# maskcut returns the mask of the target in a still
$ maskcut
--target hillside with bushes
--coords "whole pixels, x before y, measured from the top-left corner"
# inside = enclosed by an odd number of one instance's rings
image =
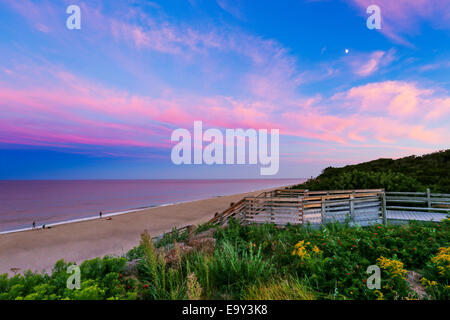
[[[331,167],[325,168],[319,176],[293,188],[301,189],[318,190],[368,189],[369,188],[383,188],[387,191],[413,191],[422,192],[429,188],[433,192],[450,193],[450,149],[445,150],[421,156],[410,156],[394,160],[392,159],[379,159],[354,165],[350,165],[340,168]]]

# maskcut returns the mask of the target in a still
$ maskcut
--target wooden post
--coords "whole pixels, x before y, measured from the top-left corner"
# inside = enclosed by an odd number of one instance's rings
[[[321,222],[323,225],[324,221],[324,217],[326,214],[325,200],[323,196],[322,198],[321,209]]]
[[[247,212],[246,220],[249,224],[249,222],[248,218],[251,217],[252,217],[253,213],[253,201],[254,203],[253,197],[249,202]]]
[[[430,190],[431,189],[427,188],[427,198],[428,208],[431,208],[432,207]]]
[[[302,224],[303,224],[303,205],[301,200],[299,198],[297,206],[298,204],[299,218],[299,223]]]
[[[241,224],[246,224],[246,217],[248,204],[248,200],[245,198],[244,197],[244,201],[242,209],[240,214],[241,216]]]
[[[355,222],[355,218],[354,205],[354,195],[352,194],[351,193],[349,202],[350,204],[350,218],[352,222]]]
[[[383,224],[386,225],[387,225],[387,217],[386,200],[386,195],[384,190],[381,195],[382,197],[382,212]]]
[[[305,201],[303,197],[302,200],[302,225],[304,225],[305,221],[305,211],[304,213],[305,209],[305,205],[304,207]]]
[[[271,193],[270,204],[270,213],[271,217],[270,221],[273,222],[275,222],[275,220],[273,212],[273,196]]]

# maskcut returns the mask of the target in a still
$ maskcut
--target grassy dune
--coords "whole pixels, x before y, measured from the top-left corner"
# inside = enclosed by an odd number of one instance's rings
[[[55,266],[51,275],[30,273],[9,277],[5,274],[0,277],[0,299],[328,299],[445,299],[449,299],[450,261],[450,219],[440,223],[412,223],[408,225],[378,225],[365,228],[334,224],[323,226],[320,230],[302,226],[291,226],[281,229],[272,225],[242,226],[232,220],[225,229],[204,224],[191,234],[175,234],[166,236],[155,244],[148,233],[142,233],[140,244],[121,257],[105,257],[85,261],[80,265],[81,289],[67,289],[68,263],[60,260]],[[377,265],[381,271],[381,289],[369,289],[366,284],[370,275],[365,272],[370,265]],[[410,275],[416,275],[417,280],[411,280]]]

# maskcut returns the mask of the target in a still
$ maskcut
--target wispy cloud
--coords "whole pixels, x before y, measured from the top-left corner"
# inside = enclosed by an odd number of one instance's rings
[[[245,20],[245,16],[242,10],[242,0],[216,0],[217,3],[222,9],[230,14],[236,18],[241,20]]]
[[[379,0],[375,2],[371,0],[351,0],[361,11],[366,16],[366,8],[374,3],[379,6],[381,10],[382,24],[381,32],[394,41],[401,44],[413,46],[408,40],[407,36],[419,33],[422,21],[435,28],[448,30],[450,27],[450,3],[446,0],[397,0],[393,1],[389,0]]]
[[[368,55],[354,55],[350,63],[354,73],[360,76],[364,77],[369,76],[376,72],[382,67],[386,67],[395,60],[395,50],[391,49],[391,50],[387,52],[379,50],[372,53]]]

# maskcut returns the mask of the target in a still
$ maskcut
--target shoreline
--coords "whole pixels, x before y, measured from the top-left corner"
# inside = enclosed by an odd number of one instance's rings
[[[49,229],[34,229],[17,232],[0,234],[0,274],[7,273],[12,276],[11,268],[18,268],[20,273],[28,269],[39,272],[49,272],[58,259],[79,263],[85,260],[107,255],[116,256],[121,256],[139,243],[141,233],[147,229],[152,236],[158,236],[173,229],[189,225],[195,225],[206,222],[213,217],[216,212],[221,212],[227,209],[231,202],[235,202],[247,196],[255,196],[262,192],[291,186],[286,186],[257,190],[244,193],[214,197],[200,200],[188,201],[175,204],[164,204],[159,206],[116,213],[110,213],[109,220],[106,214],[101,218],[97,217],[86,220],[59,224]]]
[[[181,201],[165,203],[157,205],[144,207],[135,208],[131,208],[116,212],[102,213],[102,218],[114,217],[115,216],[143,211],[161,207],[181,204],[185,203],[217,198],[228,196],[238,195],[236,194],[227,194],[223,195],[217,195],[213,197]],[[43,224],[47,227],[53,227],[67,224],[100,219],[98,215],[90,216],[59,221],[55,222],[36,224],[36,228],[30,227],[20,228],[0,231],[0,235],[34,230],[38,229],[42,229]],[[291,185],[283,186],[266,189],[251,190],[245,193],[271,190],[281,188],[286,188],[297,184],[293,184]]]

